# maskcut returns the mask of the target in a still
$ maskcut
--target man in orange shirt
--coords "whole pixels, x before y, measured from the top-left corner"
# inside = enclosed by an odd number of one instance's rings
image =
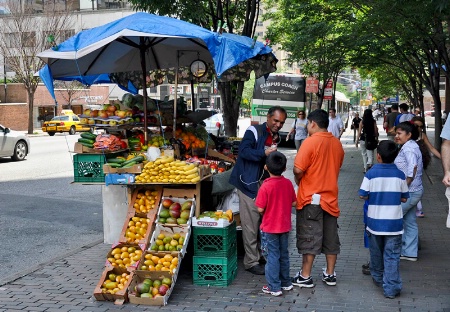
[[[323,253],[326,255],[327,268],[323,272],[323,282],[331,286],[336,285],[335,265],[340,249],[337,220],[340,213],[338,203],[338,176],[344,157],[344,151],[340,141],[327,131],[328,123],[328,115],[325,111],[318,109],[308,115],[307,129],[310,136],[305,140],[295,158],[293,172],[295,177],[295,181],[298,186],[296,223],[297,237],[297,248],[303,259],[302,268],[292,280],[292,284],[301,287],[315,287],[311,275],[312,266],[316,255]]]

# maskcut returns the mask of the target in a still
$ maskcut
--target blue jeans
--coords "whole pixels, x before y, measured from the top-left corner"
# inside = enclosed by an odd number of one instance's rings
[[[402,288],[402,282],[399,271],[400,258],[400,254],[402,246],[402,235],[376,235],[369,233],[368,234],[370,242],[369,244],[370,254],[370,272],[375,282],[383,287],[384,295],[389,296],[397,296],[400,292]]]
[[[267,262],[265,266],[265,276],[269,287],[271,291],[280,291],[282,287],[286,287],[292,285],[290,277],[290,267],[288,247],[288,239],[289,233],[284,233],[274,234],[261,231],[261,251]]]
[[[404,231],[402,239],[402,248],[401,255],[411,257],[418,257],[418,228],[416,214],[416,208],[417,204],[421,199],[423,194],[423,190],[420,191],[409,192],[410,197],[406,202],[401,204],[403,212],[403,223]]]

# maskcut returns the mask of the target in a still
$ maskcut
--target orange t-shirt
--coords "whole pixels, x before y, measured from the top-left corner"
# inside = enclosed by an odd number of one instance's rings
[[[301,209],[306,205],[311,203],[313,194],[320,194],[320,204],[323,210],[336,217],[340,214],[338,203],[338,180],[339,172],[343,162],[344,156],[344,151],[340,141],[329,132],[317,132],[306,139],[302,144],[297,154],[293,165],[304,172],[299,185],[297,195],[297,209]]]

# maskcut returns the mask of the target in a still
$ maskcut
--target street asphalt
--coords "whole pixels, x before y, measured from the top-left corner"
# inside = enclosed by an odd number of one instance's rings
[[[98,301],[92,296],[103,270],[106,257],[112,245],[95,242],[47,263],[37,265],[22,276],[17,276],[0,286],[0,311],[206,311],[426,311],[450,311],[450,229],[445,227],[448,209],[448,202],[444,194],[445,189],[441,182],[442,170],[439,159],[434,158],[423,179],[425,191],[423,198],[425,218],[418,219],[421,247],[417,262],[402,261],[400,266],[403,288],[401,295],[394,299],[386,299],[381,289],[374,285],[370,276],[362,274],[361,267],[368,259],[368,250],[363,247],[362,201],[357,194],[363,175],[362,157],[353,144],[353,133],[347,130],[341,140],[346,154],[339,180],[339,200],[341,215],[339,219],[341,250],[336,266],[337,286],[327,286],[321,280],[321,272],[326,263],[323,255],[317,257],[313,268],[312,275],[316,286],[310,289],[294,287],[292,291],[285,291],[281,297],[274,297],[261,291],[262,286],[266,284],[264,276],[253,275],[243,269],[242,258],[239,256],[237,277],[229,287],[210,287],[193,285],[192,274],[192,252],[186,255],[173,291],[166,306],[160,307],[130,304],[116,305],[112,302]],[[295,246],[295,230],[290,235],[291,276],[299,270],[301,259]],[[285,176],[293,180],[292,169],[295,150],[282,149],[289,161]]]

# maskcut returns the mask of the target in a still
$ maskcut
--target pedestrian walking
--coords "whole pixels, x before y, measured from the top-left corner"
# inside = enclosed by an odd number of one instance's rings
[[[265,270],[264,265],[259,262],[266,262],[261,258],[259,237],[259,229],[261,221],[261,216],[254,203],[260,184],[264,178],[264,166],[268,155],[277,150],[277,145],[280,141],[279,131],[284,125],[287,115],[285,109],[279,106],[275,106],[268,109],[267,121],[259,125],[250,126],[245,132],[242,140],[239,146],[239,155],[230,177],[229,183],[235,186],[237,189],[239,200],[239,209],[241,221],[243,243],[245,252],[243,264],[245,269],[254,274],[261,275],[265,275]]]
[[[416,216],[416,209],[417,203],[421,200],[423,193],[422,177],[423,167],[422,153],[416,141],[419,137],[419,132],[417,126],[407,121],[399,124],[396,128],[396,134],[395,139],[397,144],[402,146],[395,160],[395,165],[405,174],[407,183],[409,187],[409,194],[410,196],[406,202],[402,203],[404,232],[402,238],[402,243],[401,260],[417,261],[418,255],[418,241],[419,231]]]
[[[397,168],[395,164],[393,163],[398,153],[397,145],[394,142],[388,140],[380,142],[377,151],[377,163],[370,171],[366,173],[360,188],[359,193],[360,198],[368,201],[368,206],[366,224],[366,231],[369,239],[370,261],[370,270],[374,283],[378,286],[383,288],[384,297],[392,299],[400,294],[402,287],[402,282],[399,269],[401,250],[403,227],[403,213],[401,203],[406,202],[409,195],[405,174]]]
[[[316,255],[325,254],[327,265],[322,274],[322,281],[331,286],[336,285],[335,265],[340,248],[337,219],[340,212],[338,204],[338,176],[344,157],[344,151],[340,141],[327,131],[329,120],[324,110],[317,109],[308,115],[308,130],[309,136],[303,143],[295,158],[293,171],[295,182],[298,186],[297,199],[296,221],[297,243],[298,252],[302,255],[302,265],[301,269],[292,280],[293,285],[301,287],[315,287],[311,274],[312,266]]]
[[[277,151],[268,155],[266,162],[265,168],[269,173],[270,177],[263,182],[256,198],[255,204],[262,216],[262,222],[260,227],[261,233],[261,248],[262,254],[266,260],[265,271],[265,277],[268,284],[262,288],[262,292],[277,296],[282,295],[282,290],[288,291],[293,289],[292,283],[289,274],[290,267],[288,245],[289,232],[291,231],[291,214],[292,206],[296,206],[296,195],[291,181],[285,178],[282,174],[286,169],[286,156]]]
[[[359,117],[359,113],[356,113],[354,118],[352,120],[351,128],[353,131],[354,136],[353,137],[353,142],[356,143],[357,135],[359,129],[359,125],[362,119]]]
[[[330,109],[329,110],[329,123],[327,129],[327,131],[332,133],[336,138],[340,139],[344,131],[344,125],[340,117],[336,115],[336,109],[332,108]]]
[[[387,131],[387,138],[390,140],[394,141],[396,133],[395,128],[395,121],[397,117],[400,113],[398,111],[398,104],[392,104],[391,109],[391,113],[390,113],[386,116],[386,120],[383,125],[385,129],[389,129]]]
[[[307,122],[306,115],[305,111],[302,110],[297,112],[297,117],[294,122],[293,121],[292,127],[288,134],[286,138],[286,141],[288,141],[291,134],[293,133],[295,134],[294,139],[296,150],[298,151],[302,143],[307,136],[308,135],[306,127]]]
[[[361,154],[363,159],[364,173],[372,167],[374,160],[374,150],[376,149],[378,141],[378,128],[374,119],[371,109],[365,109],[362,120],[359,125],[358,134],[358,141],[356,141],[356,148],[358,148],[359,143],[361,147]]]

